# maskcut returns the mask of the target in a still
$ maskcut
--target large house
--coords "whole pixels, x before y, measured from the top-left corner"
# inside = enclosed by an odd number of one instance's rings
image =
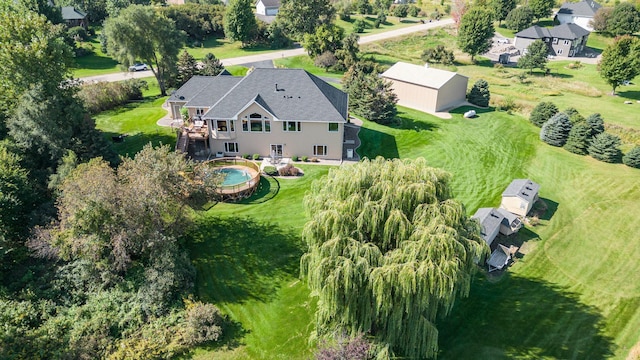
[[[453,72],[401,62],[397,62],[381,75],[384,78],[391,81],[393,90],[398,98],[398,104],[404,106],[425,112],[436,112],[445,111],[463,104],[466,100],[466,94],[468,81],[467,77]]]
[[[552,28],[545,28],[535,25],[519,32],[515,34],[514,45],[521,53],[525,53],[528,46],[536,40],[542,40],[548,45],[550,54],[556,56],[571,57],[576,56],[581,53],[586,45],[590,32],[579,26],[573,23],[569,23],[556,26]]]
[[[88,18],[87,14],[77,9],[72,6],[66,6],[61,8],[62,17],[66,24],[70,27],[74,27],[79,26],[87,28],[88,24]]]
[[[504,209],[488,208],[479,208],[471,218],[477,220],[480,225],[481,236],[490,247],[498,234],[507,235],[507,236],[517,232],[522,226],[521,220],[515,215]]]
[[[255,7],[256,7],[256,12],[258,15],[269,16],[274,16],[278,13],[280,5],[280,0],[257,0]]]
[[[502,194],[502,199],[500,207],[512,213],[523,217],[527,215],[539,197],[538,193],[540,188],[540,185],[528,179],[517,179],[512,181]]]
[[[209,154],[232,156],[247,154],[276,157],[306,156],[327,159],[342,159],[344,126],[348,118],[348,98],[347,94],[302,69],[279,69],[257,68],[245,76],[232,76],[226,72],[214,77],[208,76],[195,76],[172,94],[168,100],[173,118],[180,120],[182,107],[187,108],[191,124],[197,128]]]
[[[596,13],[601,7],[601,5],[594,1],[590,0],[583,0],[579,2],[569,2],[562,4],[555,17],[555,20],[560,24],[575,24],[588,31],[593,31],[593,28],[590,23],[593,19]]]

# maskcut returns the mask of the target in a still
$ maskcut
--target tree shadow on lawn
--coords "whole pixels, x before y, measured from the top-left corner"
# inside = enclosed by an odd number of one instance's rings
[[[250,299],[268,301],[278,290],[281,278],[299,275],[299,259],[303,252],[299,234],[280,228],[277,224],[256,221],[248,217],[239,218],[206,216],[197,220],[189,244],[192,261],[197,270],[197,283],[198,295],[203,301],[215,303],[240,303]]]
[[[242,327],[242,324],[236,321],[232,320],[227,316],[225,316],[224,324],[221,324],[222,330],[222,337],[216,341],[212,341],[199,346],[196,348],[208,351],[214,351],[218,350],[229,351],[234,349],[244,344],[241,340],[250,332]],[[192,359],[194,355],[193,349],[192,351],[177,358],[180,359]]]
[[[619,91],[620,88],[618,88],[618,90],[616,93],[618,96],[629,99],[640,100],[640,91],[634,91],[636,90],[630,91]]]
[[[466,105],[464,106],[458,107],[449,111],[450,114],[455,115],[459,115],[462,117],[464,113],[468,111],[473,110],[476,112],[476,119],[480,115],[488,113],[495,112],[495,108],[494,107],[490,107],[482,108],[484,107],[470,106]]]
[[[280,185],[278,179],[272,176],[266,175],[268,176],[262,175],[260,181],[260,182],[256,191],[251,197],[236,202],[236,204],[244,204],[249,205],[263,203],[274,198],[278,193],[280,189]]]
[[[546,207],[546,209],[540,209],[545,211],[543,212],[542,212],[538,215],[539,219],[544,220],[550,220],[556,212],[558,208],[559,204],[556,202],[552,200],[545,198],[540,198],[539,201],[542,201]],[[535,205],[534,203],[534,209],[535,211],[538,203],[537,201]]]
[[[125,134],[109,132],[103,132],[109,142],[116,153],[122,156],[133,158],[146,144],[150,143],[154,146],[163,145],[167,145],[171,146],[175,145],[175,136],[157,131],[155,134],[143,133],[140,132],[132,134]],[[119,143],[113,140],[120,135],[124,135]]]
[[[365,127],[361,127],[358,136],[361,141],[361,145],[356,150],[361,159],[365,157],[372,159],[376,158],[378,155],[388,159],[399,158],[399,154],[395,137],[392,135]]]
[[[461,300],[455,305],[450,317],[440,320],[438,325],[440,350],[439,359],[477,359],[481,358],[504,359],[538,359],[542,358],[573,359],[602,359],[612,356],[615,347],[610,337],[604,334],[604,319],[596,309],[581,302],[578,295],[563,288],[539,279],[531,279],[507,274],[500,282],[492,283],[483,275],[477,275],[472,284],[469,298]]]
[[[417,121],[414,117],[402,111],[398,111],[396,118],[396,123],[388,125],[389,127],[403,130],[415,130],[416,132],[425,131],[431,131],[438,128],[437,124],[424,120]]]

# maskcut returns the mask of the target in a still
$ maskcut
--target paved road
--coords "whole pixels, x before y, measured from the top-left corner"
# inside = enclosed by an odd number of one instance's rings
[[[364,44],[400,36],[416,32],[419,32],[434,28],[453,24],[453,19],[446,19],[442,20],[429,22],[380,33],[360,37],[359,44]],[[235,65],[240,65],[264,61],[269,61],[281,58],[290,57],[306,54],[303,48],[292,49],[261,54],[225,59],[221,60],[224,66]],[[134,78],[148,77],[153,76],[152,71],[140,71],[131,73],[127,72],[107,74],[81,78],[80,79],[87,82],[109,81],[107,82],[119,81]]]

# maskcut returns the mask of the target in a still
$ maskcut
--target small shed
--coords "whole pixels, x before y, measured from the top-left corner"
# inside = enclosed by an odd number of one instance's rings
[[[487,263],[489,268],[489,273],[496,270],[500,270],[509,263],[510,259],[511,261],[511,256],[510,249],[499,243],[498,246],[492,253]]]
[[[499,55],[499,60],[497,61],[501,64],[508,64],[510,61],[510,54],[505,52]]]
[[[278,13],[280,5],[280,0],[257,0],[256,5],[256,13],[259,15],[270,16],[274,16]]]
[[[61,13],[63,19],[69,27],[81,26],[87,29],[88,23],[88,18],[87,14],[77,9],[72,6],[66,6],[61,8]]]
[[[398,62],[381,75],[384,78],[391,81],[393,91],[398,97],[398,104],[404,106],[425,112],[436,112],[445,111],[463,104],[466,100],[466,94],[468,81],[468,77],[452,72],[428,67],[428,65],[422,66],[402,62]]]
[[[492,208],[479,208],[476,212],[471,218],[476,220],[480,223],[481,237],[484,239],[488,246],[490,246],[495,238],[499,233],[504,216],[496,209]]]
[[[526,216],[532,208],[534,204],[538,199],[538,194],[540,185],[528,179],[517,179],[512,181],[502,194],[502,199],[500,208],[507,210],[507,211],[522,217]]]

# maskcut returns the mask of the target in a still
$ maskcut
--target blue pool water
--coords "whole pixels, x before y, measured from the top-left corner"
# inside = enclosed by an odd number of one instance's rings
[[[251,175],[248,171],[234,168],[222,168],[224,169],[216,170],[224,176],[224,179],[222,185],[225,186],[230,186],[240,184],[245,182],[251,179]]]

